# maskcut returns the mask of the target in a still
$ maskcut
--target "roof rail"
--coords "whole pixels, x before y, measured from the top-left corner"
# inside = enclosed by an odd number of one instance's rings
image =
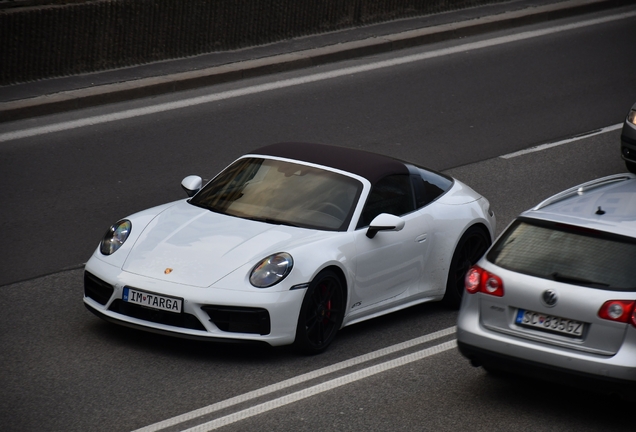
[[[626,173],[621,174],[615,174],[590,181],[568,189],[554,195],[546,199],[531,209],[533,211],[539,210],[546,206],[568,198],[575,195],[580,195],[590,190],[613,183],[619,182],[636,178],[636,176]]]

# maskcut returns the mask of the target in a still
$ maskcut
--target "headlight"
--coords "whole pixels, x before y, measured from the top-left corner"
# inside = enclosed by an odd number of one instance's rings
[[[262,260],[253,268],[250,274],[250,283],[257,288],[264,288],[272,286],[284,279],[290,272],[293,266],[293,258],[287,253],[277,253]]]
[[[629,114],[628,113],[627,121],[634,125],[636,125],[636,110],[631,110]]]
[[[131,231],[132,226],[130,220],[121,220],[110,227],[101,242],[100,247],[100,252],[104,255],[110,255],[119,249],[127,239]]]

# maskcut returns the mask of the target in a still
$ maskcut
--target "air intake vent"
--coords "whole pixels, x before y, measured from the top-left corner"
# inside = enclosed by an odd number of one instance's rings
[[[85,296],[90,298],[103,305],[105,305],[111,297],[114,291],[113,286],[102,280],[90,273],[85,271],[84,274],[84,284]]]
[[[210,321],[214,323],[219,329],[226,332],[243,333],[248,333],[265,335],[270,333],[270,317],[268,311],[262,308],[252,308],[223,306],[207,305],[201,307],[210,317]]]

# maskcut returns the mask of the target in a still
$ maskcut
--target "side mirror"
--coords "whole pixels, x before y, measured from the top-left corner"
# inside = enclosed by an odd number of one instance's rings
[[[368,228],[366,235],[369,238],[374,238],[378,231],[400,231],[405,226],[405,221],[401,218],[397,216],[386,213],[382,213],[374,218]]]
[[[191,197],[199,191],[202,187],[202,177],[191,175],[184,178],[181,183],[182,188],[184,189],[189,197]]]

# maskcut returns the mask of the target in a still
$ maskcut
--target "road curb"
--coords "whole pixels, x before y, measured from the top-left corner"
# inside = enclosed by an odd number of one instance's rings
[[[568,0],[560,3],[534,7],[452,23],[412,30],[390,35],[371,38],[240,62],[191,71],[85,88],[40,96],[32,98],[0,103],[0,123],[145,97],[154,96],[284,71],[288,71],[386,52],[499,30],[609,9],[629,4],[629,0]]]

